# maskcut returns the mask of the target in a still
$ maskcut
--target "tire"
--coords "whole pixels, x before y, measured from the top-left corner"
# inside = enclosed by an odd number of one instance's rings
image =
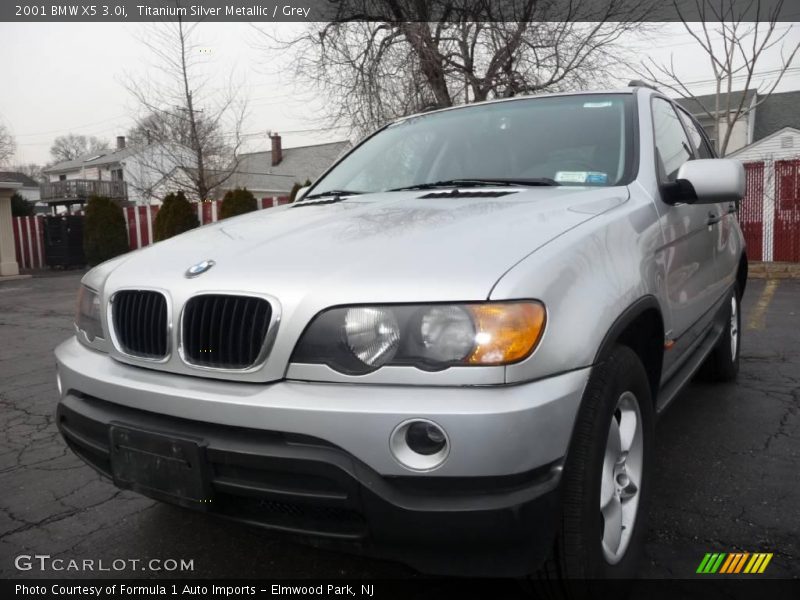
[[[741,316],[740,297],[737,286],[734,286],[727,304],[725,329],[717,344],[706,359],[701,369],[701,376],[704,380],[714,382],[724,382],[736,380],[739,370],[741,339]]]
[[[547,578],[579,579],[634,578],[646,535],[645,518],[650,490],[649,473],[652,461],[654,412],[649,382],[644,367],[636,354],[626,346],[616,345],[605,360],[593,369],[578,414],[562,478],[562,517],[552,557],[543,570]]]

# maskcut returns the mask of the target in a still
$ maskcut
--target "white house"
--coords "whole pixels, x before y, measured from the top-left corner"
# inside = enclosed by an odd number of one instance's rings
[[[115,150],[85,155],[73,160],[63,161],[47,167],[42,171],[48,180],[41,188],[41,200],[50,204],[67,204],[83,203],[93,195],[105,196],[134,204],[144,204],[159,203],[153,194],[153,189],[163,174],[176,166],[177,162],[172,152],[163,152],[155,145],[128,147],[124,136],[117,136]]]
[[[238,188],[245,188],[257,198],[265,198],[288,195],[296,182],[302,185],[308,180],[314,181],[344,153],[351,147],[350,141],[342,141],[283,149],[280,134],[271,134],[271,150],[240,155],[233,170],[206,170],[207,179],[216,187],[213,197],[220,200],[225,192]],[[154,194],[162,198],[168,193],[181,189],[185,191],[194,187],[190,183],[194,176],[193,167],[177,166],[154,186]],[[216,185],[215,179],[223,182]]]
[[[771,160],[769,161],[791,159],[800,157],[800,129],[787,126],[734,152],[728,154],[728,158],[735,158],[745,163],[749,162]]]
[[[50,204],[68,205],[84,202],[93,195],[101,195],[141,205],[159,204],[168,193],[183,190],[191,200],[192,179],[195,162],[189,151],[179,146],[167,148],[154,144],[133,147],[126,145],[125,137],[118,136],[115,150],[83,156],[73,160],[60,162],[43,170],[49,181],[41,186],[41,200]],[[226,191],[239,187],[246,188],[259,198],[288,195],[294,184],[316,179],[350,147],[350,142],[344,141],[282,149],[280,134],[271,134],[271,151],[241,154],[233,171],[207,168],[206,172],[211,183],[216,179],[224,181],[216,187],[213,198],[221,198]]]

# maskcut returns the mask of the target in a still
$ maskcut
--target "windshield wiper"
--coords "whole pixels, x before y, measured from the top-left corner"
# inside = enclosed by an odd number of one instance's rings
[[[364,192],[349,190],[331,190],[307,196],[301,199],[300,202],[310,199],[331,196],[337,197],[344,196],[348,196],[361,194]]]
[[[468,187],[491,186],[557,186],[561,184],[550,178],[492,178],[490,179],[455,179],[426,183],[417,184],[388,190],[389,191],[423,190],[448,187]]]

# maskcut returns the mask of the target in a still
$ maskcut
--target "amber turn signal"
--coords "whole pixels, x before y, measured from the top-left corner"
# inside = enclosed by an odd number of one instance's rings
[[[468,306],[475,324],[476,332],[475,339],[476,345],[466,362],[473,365],[495,365],[512,363],[527,357],[533,350],[541,337],[545,327],[546,313],[544,306],[537,302],[515,302],[511,303],[494,303]]]

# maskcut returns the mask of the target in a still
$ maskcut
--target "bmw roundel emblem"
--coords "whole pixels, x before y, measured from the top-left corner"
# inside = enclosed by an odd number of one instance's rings
[[[216,264],[214,260],[207,259],[188,268],[185,273],[185,277],[189,278],[193,278],[198,276],[204,273],[210,269]]]

